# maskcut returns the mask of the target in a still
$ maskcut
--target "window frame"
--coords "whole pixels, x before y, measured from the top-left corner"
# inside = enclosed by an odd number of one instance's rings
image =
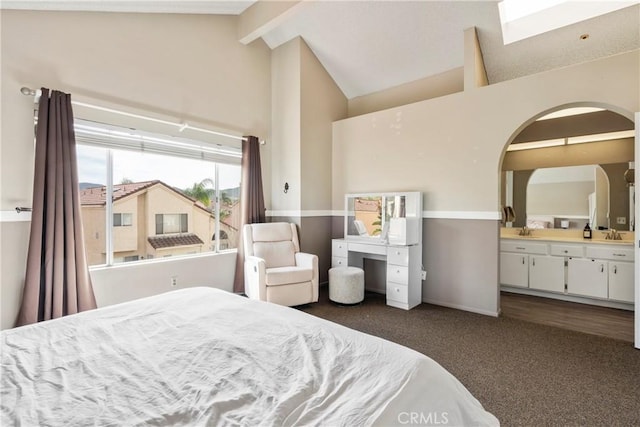
[[[133,217],[132,213],[113,213],[113,226],[116,227],[128,227],[133,225]],[[119,223],[120,224],[116,224],[116,218],[118,217],[120,218]],[[130,219],[129,220],[127,224],[125,220],[124,221],[125,216]]]
[[[148,140],[150,133],[142,131],[142,142],[124,143],[110,143],[108,134],[103,141],[100,136],[91,135],[86,139],[76,128],[76,145],[81,146],[96,147],[104,149],[106,154],[105,164],[106,172],[105,223],[105,263],[91,265],[90,268],[100,268],[117,266],[134,263],[157,262],[166,256],[160,257],[148,256],[137,261],[119,262],[114,262],[114,227],[133,226],[133,217],[129,225],[115,225],[114,216],[120,214],[122,223],[124,213],[113,213],[113,173],[114,151],[127,150],[137,152],[146,152],[174,157],[179,157],[211,163],[214,180],[214,230],[221,230],[220,207],[221,193],[219,175],[219,166],[223,164],[241,167],[241,150],[236,147],[223,145],[219,143],[211,144],[199,140],[185,140],[191,142],[191,146],[186,148],[184,143],[185,139],[181,139],[173,148],[165,139],[158,149],[149,144]],[[205,243],[210,250],[196,254],[182,254],[174,256],[186,258],[237,251],[238,241],[235,249],[220,249],[220,238],[211,242],[211,235]],[[92,122],[76,118],[73,125],[90,123],[96,126],[103,126],[111,132],[115,129],[124,129],[114,125]],[[180,233],[189,233],[188,214],[178,213],[180,217]],[[135,129],[127,128],[126,131],[139,132]],[[204,150],[198,153],[198,149]],[[242,175],[240,171],[239,181]]]

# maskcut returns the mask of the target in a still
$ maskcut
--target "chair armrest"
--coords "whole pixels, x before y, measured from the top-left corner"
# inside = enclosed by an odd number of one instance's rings
[[[249,298],[253,299],[266,300],[266,264],[264,259],[254,256],[246,256],[245,259],[244,270],[245,292]]]
[[[294,254],[297,267],[311,268],[313,271],[312,281],[313,297],[314,302],[318,301],[319,274],[318,271],[318,255],[306,253],[298,252]]]

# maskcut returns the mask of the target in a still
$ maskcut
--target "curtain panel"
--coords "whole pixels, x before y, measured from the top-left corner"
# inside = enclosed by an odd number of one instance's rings
[[[17,320],[19,326],[96,308],[96,303],[87,264],[80,208],[73,114],[70,95],[43,87],[38,108],[38,120],[36,131],[35,166],[31,228],[22,303]]]
[[[234,287],[234,293],[244,293],[244,252],[242,234],[242,229],[245,224],[258,223],[265,223],[265,208],[262,179],[260,153],[260,146],[258,138],[254,136],[248,136],[242,141],[241,188],[241,215],[239,227],[240,233],[240,237],[238,243]]]

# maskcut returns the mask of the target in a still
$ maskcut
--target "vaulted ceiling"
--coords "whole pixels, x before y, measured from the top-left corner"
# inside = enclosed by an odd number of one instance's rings
[[[488,79],[491,84],[640,48],[640,5],[636,4],[601,16],[567,26],[504,46],[497,0],[471,1],[320,1],[303,2],[272,26],[260,36],[272,49],[298,36],[303,38],[347,97],[351,99],[431,76],[463,66],[464,29],[476,27]],[[75,10],[158,13],[192,13],[241,15],[254,6],[255,1],[48,1],[24,1],[3,0],[2,9]]]

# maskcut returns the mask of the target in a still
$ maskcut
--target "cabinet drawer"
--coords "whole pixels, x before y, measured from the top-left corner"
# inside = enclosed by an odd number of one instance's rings
[[[404,285],[408,284],[408,267],[395,265],[387,264],[387,282],[394,282],[398,284],[404,284]]]
[[[539,254],[544,255],[548,254],[548,245],[541,243],[535,243],[519,241],[506,241],[502,240],[500,244],[500,250],[504,252],[515,252],[522,253]]]
[[[583,246],[565,245],[559,245],[551,244],[551,255],[561,256],[584,257],[584,250]]]
[[[388,264],[391,264],[404,266],[408,266],[409,262],[409,247],[397,247],[389,246],[387,254],[387,260]]]
[[[335,267],[346,266],[348,265],[348,262],[346,257],[341,257],[333,256],[332,258],[331,267]]]
[[[332,240],[332,256],[337,257],[347,257],[347,242],[343,240]]]
[[[386,299],[404,303],[408,303],[408,286],[400,284],[391,282],[388,282],[386,288]]]
[[[612,248],[604,247],[586,246],[586,257],[591,258],[612,260],[623,261],[634,261],[634,250],[627,248]]]

